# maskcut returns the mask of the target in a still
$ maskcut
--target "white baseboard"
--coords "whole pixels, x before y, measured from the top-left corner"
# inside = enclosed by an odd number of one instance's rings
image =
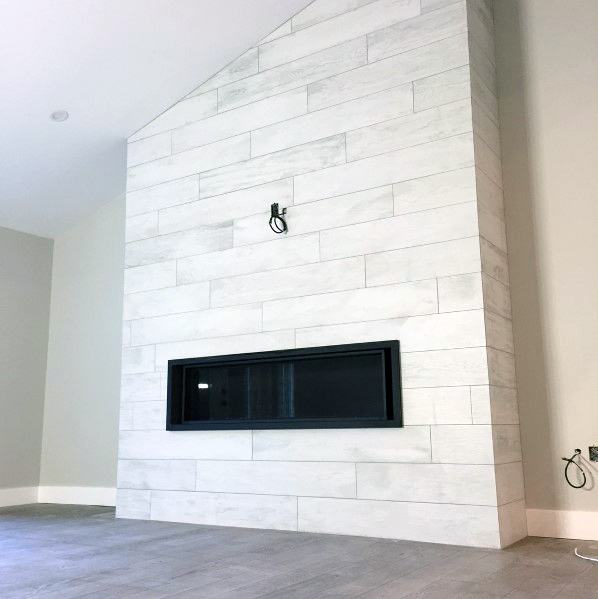
[[[47,486],[40,486],[38,493],[38,503],[45,503],[67,504],[88,505],[115,506],[116,502],[116,488],[94,487]]]
[[[598,540],[598,511],[576,511],[554,510],[526,509],[528,536],[550,537],[589,540]]]
[[[16,488],[0,488],[0,507],[4,507],[28,504],[37,503],[38,499],[38,487],[20,487]]]

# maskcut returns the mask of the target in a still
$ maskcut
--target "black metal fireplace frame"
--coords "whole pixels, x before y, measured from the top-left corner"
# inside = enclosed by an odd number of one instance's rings
[[[400,362],[400,345],[398,340],[384,341],[271,351],[168,360],[168,369],[166,430],[172,431],[207,430],[249,430],[274,429],[396,428],[403,426]],[[324,355],[341,356],[375,352],[379,350],[383,363],[383,372],[386,414],[386,418],[348,419],[280,419],[258,420],[212,420],[183,422],[181,400],[175,400],[173,386],[175,370],[190,366],[204,366],[216,364],[232,364],[255,363]]]

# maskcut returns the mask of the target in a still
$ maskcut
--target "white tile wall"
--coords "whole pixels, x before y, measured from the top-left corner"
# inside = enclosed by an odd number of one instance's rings
[[[486,2],[443,0],[316,0],[128,140],[127,230],[118,516],[226,525],[378,536],[488,546],[511,542],[522,536],[523,493],[500,166],[492,17]],[[166,432],[166,362],[173,359],[380,340],[400,339],[404,428]],[[273,201],[288,209],[289,234],[277,236],[268,228],[269,207]]]

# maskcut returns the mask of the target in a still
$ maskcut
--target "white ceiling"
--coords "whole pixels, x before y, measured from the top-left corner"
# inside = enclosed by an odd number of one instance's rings
[[[100,205],[122,194],[125,184],[125,138],[212,75],[307,4],[310,0],[0,0],[0,226],[52,237]],[[69,111],[70,119],[62,124],[50,121],[49,114],[59,108]]]

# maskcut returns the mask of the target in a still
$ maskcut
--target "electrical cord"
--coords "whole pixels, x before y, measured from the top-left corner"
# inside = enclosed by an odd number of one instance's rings
[[[269,221],[269,226],[273,232],[279,234],[286,233],[288,230],[287,224],[284,216],[286,212],[286,208],[283,208],[281,212],[279,212],[279,207],[278,203],[273,203],[271,206],[271,215]]]
[[[566,481],[572,488],[578,489],[582,488],[586,485],[587,479],[585,472],[581,465],[574,460],[581,454],[581,449],[575,449],[575,452],[571,458],[560,458],[567,463],[564,473]],[[578,485],[573,484],[570,479],[568,473],[568,469],[573,463],[579,470],[583,478],[583,482]]]

